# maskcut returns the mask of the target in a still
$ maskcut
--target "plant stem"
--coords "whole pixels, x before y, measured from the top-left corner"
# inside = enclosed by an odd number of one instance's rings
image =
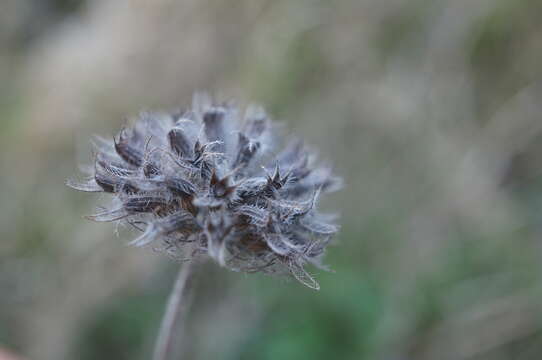
[[[174,287],[169,297],[166,309],[162,319],[158,336],[156,342],[153,356],[153,360],[165,360],[170,356],[174,346],[174,338],[181,338],[184,326],[179,326],[180,321],[185,322],[190,300],[190,295],[192,288],[194,267],[196,262],[193,260],[187,262],[180,267]]]

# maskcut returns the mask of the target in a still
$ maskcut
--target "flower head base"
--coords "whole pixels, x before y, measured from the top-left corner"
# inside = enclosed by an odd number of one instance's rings
[[[138,247],[154,243],[160,249],[175,256],[187,258],[206,254],[231,270],[248,272],[289,273],[307,286],[317,289],[319,284],[303,269],[306,262],[319,266],[326,247],[337,230],[330,216],[319,214],[316,210],[318,195],[337,189],[341,180],[333,176],[328,168],[314,166],[315,158],[297,141],[292,141],[276,154],[272,149],[279,144],[276,128],[261,108],[248,108],[241,121],[238,109],[229,104],[215,105],[205,95],[195,95],[192,110],[177,115],[142,113],[131,127],[123,129],[112,142],[99,138],[96,143],[95,165],[89,169],[89,177],[81,182],[68,181],[68,185],[80,191],[113,193],[113,205],[108,209],[88,218],[98,221],[123,221],[141,231],[141,235],[131,242]]]

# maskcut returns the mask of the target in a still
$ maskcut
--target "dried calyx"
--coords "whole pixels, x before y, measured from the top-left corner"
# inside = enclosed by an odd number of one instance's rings
[[[82,182],[69,181],[68,185],[78,190],[113,194],[113,203],[108,209],[90,217],[96,221],[122,221],[141,231],[141,235],[131,242],[138,247],[153,243],[155,247],[179,258],[185,259],[207,254],[223,266],[236,271],[278,273],[289,273],[307,286],[318,289],[318,283],[303,269],[306,262],[322,267],[320,261],[328,244],[338,229],[332,222],[333,217],[319,213],[316,208],[319,194],[335,190],[340,186],[340,179],[332,175],[329,168],[316,165],[314,156],[298,140],[282,143],[276,127],[261,108],[251,107],[241,117],[238,109],[230,104],[215,105],[206,95],[195,95],[191,110],[176,114],[143,113],[128,127],[124,129],[111,141],[98,138],[95,145],[95,164],[88,169],[88,177]],[[278,154],[274,151],[279,145],[282,149]]]

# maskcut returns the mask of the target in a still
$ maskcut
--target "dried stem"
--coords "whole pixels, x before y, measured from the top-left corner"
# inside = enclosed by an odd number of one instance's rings
[[[192,288],[194,268],[196,260],[192,260],[182,265],[178,273],[174,287],[169,297],[167,305],[161,324],[154,351],[153,360],[166,360],[173,350],[175,338],[181,338],[184,326],[180,322],[186,321],[186,314],[188,309],[191,296],[190,295]]]

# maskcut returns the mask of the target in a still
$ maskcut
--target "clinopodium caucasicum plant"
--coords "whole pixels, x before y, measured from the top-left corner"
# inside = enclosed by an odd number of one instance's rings
[[[138,246],[152,246],[179,259],[190,259],[201,256],[209,256],[225,267],[235,271],[290,274],[307,286],[318,290],[319,286],[303,267],[307,262],[322,268],[321,260],[326,248],[338,229],[333,216],[320,213],[316,208],[320,194],[337,190],[342,180],[332,174],[331,168],[317,164],[315,154],[309,150],[298,139],[285,139],[276,123],[272,122],[261,107],[250,106],[243,112],[231,103],[214,103],[207,95],[195,95],[191,109],[174,113],[141,113],[138,118],[131,121],[111,140],[97,137],[94,143],[94,164],[87,167],[85,180],[67,182],[70,187],[82,191],[111,193],[113,202],[106,208],[88,218],[96,221],[123,222],[142,232],[131,244]]]

